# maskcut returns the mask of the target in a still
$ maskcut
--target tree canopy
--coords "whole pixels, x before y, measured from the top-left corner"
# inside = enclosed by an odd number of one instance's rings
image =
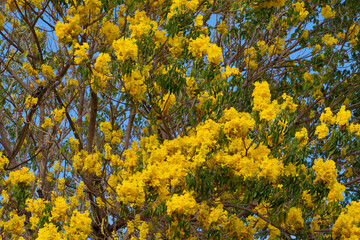
[[[360,194],[358,186],[360,179],[360,81],[359,4],[356,0],[118,0],[9,0],[1,2],[0,26],[0,234],[3,239],[285,239],[360,239]]]

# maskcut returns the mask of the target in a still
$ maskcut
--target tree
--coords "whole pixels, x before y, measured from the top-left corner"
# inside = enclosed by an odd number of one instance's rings
[[[360,209],[358,183],[360,179],[360,129],[359,26],[360,7],[357,0],[314,0],[310,1],[278,0],[151,0],[147,1],[69,0],[8,0],[2,3],[0,17],[1,73],[0,102],[1,236],[5,239],[206,239],[347,239],[359,235]]]

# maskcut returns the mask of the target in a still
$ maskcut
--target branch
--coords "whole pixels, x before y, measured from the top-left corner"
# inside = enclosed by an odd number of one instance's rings
[[[92,147],[95,133],[96,121],[98,102],[97,94],[91,89],[90,88],[91,94],[90,106],[91,110],[90,115],[89,129],[87,141],[87,150],[90,154],[92,151]]]
[[[133,123],[136,113],[136,109],[132,109],[134,110],[131,110],[126,131],[125,136],[123,151],[121,152],[123,152],[127,149],[128,149],[130,142],[131,133],[133,125]]]

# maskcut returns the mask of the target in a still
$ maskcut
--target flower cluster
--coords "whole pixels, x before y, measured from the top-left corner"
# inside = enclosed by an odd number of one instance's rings
[[[304,220],[302,216],[302,212],[300,208],[296,207],[292,207],[287,214],[286,218],[286,222],[290,227],[293,231],[295,231],[304,227]]]
[[[35,177],[32,171],[29,174],[29,168],[25,167],[24,167],[19,170],[17,170],[10,172],[9,176],[5,181],[6,184],[11,186],[15,186],[30,185],[31,182],[34,181]]]
[[[131,74],[132,75],[125,75],[124,78],[124,84],[125,86],[124,91],[128,92],[133,98],[134,101],[137,102],[141,101],[145,96],[146,86],[144,83],[145,81],[145,73],[139,70],[133,70]]]
[[[2,152],[0,152],[0,172],[2,172],[7,164],[9,164],[9,161],[5,155],[4,157]]]
[[[105,34],[106,39],[106,43],[110,44],[111,43],[120,36],[120,30],[118,26],[109,21],[107,21],[102,25],[100,33],[101,32],[104,36]]]
[[[210,43],[210,38],[207,36],[201,35],[201,36],[195,39],[190,40],[189,45],[189,50],[192,54],[193,56],[199,58],[203,58],[207,53],[207,59],[209,63],[218,66],[223,59],[222,52],[221,48],[219,47],[215,44]]]
[[[74,60],[76,64],[79,64],[84,61],[88,60],[88,55],[87,50],[89,49],[89,45],[86,42],[82,44],[84,45],[75,44],[74,48],[77,49],[74,51],[74,55],[76,55],[75,59]]]
[[[49,117],[48,117],[44,119],[44,123],[40,126],[45,129],[49,128],[52,128],[54,124],[53,123],[51,118]]]
[[[308,16],[309,12],[304,8],[305,4],[304,2],[300,1],[293,4],[295,10],[299,15],[299,19],[300,21],[304,21],[307,16]]]
[[[308,142],[309,138],[308,139],[308,134],[307,129],[303,127],[300,131],[296,132],[295,137],[298,141],[301,146],[305,146]]]
[[[322,39],[326,46],[331,46],[338,43],[338,39],[332,37],[331,34],[325,34]]]
[[[65,108],[63,107],[60,109],[55,109],[50,113],[54,114],[54,117],[55,123],[62,123],[60,122],[64,119],[65,115]]]
[[[175,214],[179,214],[189,216],[195,214],[198,208],[198,206],[195,200],[192,195],[188,192],[186,192],[180,195],[174,194],[171,198],[166,204],[167,208],[167,213],[171,216]]]
[[[30,109],[31,108],[37,104],[38,100],[38,98],[34,98],[30,95],[28,95],[25,101],[25,104],[26,108]]]
[[[137,58],[138,52],[138,47],[136,44],[136,40],[131,38],[120,38],[122,39],[115,40],[112,45],[113,49],[115,50],[115,54],[118,60],[123,61],[130,60],[134,60]]]
[[[80,23],[80,18],[81,20],[79,13],[75,15],[67,18],[67,23],[63,23],[59,21],[56,23],[55,28],[56,35],[58,39],[59,42],[71,42],[75,36],[81,33],[82,29]]]
[[[93,74],[91,77],[91,83],[93,87],[94,90],[101,89],[99,90],[104,90],[105,86],[107,82],[110,78],[109,73],[109,63],[111,60],[110,55],[106,53],[100,53],[96,59],[93,70]]]
[[[329,5],[325,5],[325,7],[322,7],[321,11],[321,15],[322,15],[324,19],[330,18],[334,18],[336,14],[336,12],[334,11],[332,11],[331,7]]]
[[[83,150],[74,155],[73,160],[73,166],[74,170],[79,171],[84,171],[90,173],[94,173],[98,176],[101,176],[102,172],[102,157],[103,153],[97,152],[90,154],[86,151]]]

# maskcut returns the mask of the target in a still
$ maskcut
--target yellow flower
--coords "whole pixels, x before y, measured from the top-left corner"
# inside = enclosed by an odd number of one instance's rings
[[[224,74],[226,77],[230,77],[232,75],[236,76],[237,75],[241,75],[241,74],[238,68],[234,67],[232,67],[226,66]]]
[[[89,46],[86,42],[82,44],[84,45],[79,45],[77,42],[74,47],[76,48],[75,52],[74,53],[76,56],[74,60],[76,64],[79,64],[84,61],[88,60],[88,56],[87,51],[89,48]]]
[[[115,54],[118,60],[123,61],[130,60],[134,60],[137,58],[138,52],[138,47],[136,44],[136,40],[131,38],[121,38],[123,39],[116,40],[113,42],[112,47],[115,51]]]
[[[255,88],[252,94],[252,95],[254,98],[254,105],[253,110],[257,111],[261,111],[267,108],[271,101],[271,97],[269,85],[266,81],[262,81],[261,83],[259,82],[255,82],[254,84]]]
[[[31,63],[25,62],[24,62],[22,66],[22,69],[26,70],[26,71],[30,76],[34,76],[36,77],[38,76],[38,72],[29,64]]]
[[[186,192],[180,195],[176,194],[175,193],[172,197],[166,204],[167,208],[167,214],[170,216],[174,214],[179,214],[189,216],[195,214],[198,208],[198,206],[194,198],[189,192]]]
[[[293,98],[285,93],[282,96],[282,97],[285,101],[282,105],[281,103],[281,108],[283,109],[288,108],[290,112],[295,112],[297,108],[298,105],[293,102]]]
[[[25,104],[26,108],[30,109],[31,108],[37,104],[38,100],[38,98],[34,98],[30,95],[28,95],[25,101]]]
[[[228,32],[226,23],[227,22],[223,21],[221,23],[220,21],[220,25],[219,23],[216,29],[218,33],[219,32],[221,34],[226,34]]]
[[[313,75],[308,72],[305,72],[303,75],[304,80],[307,81],[312,82],[314,79]]]
[[[315,132],[316,135],[318,135],[318,139],[320,139],[324,138],[328,135],[329,131],[329,129],[325,123],[321,123],[323,124],[317,126]]]
[[[200,14],[196,17],[194,26],[197,28],[201,27],[202,25],[203,27],[203,15]]]
[[[207,53],[208,46],[210,42],[210,38],[207,36],[201,35],[201,36],[195,39],[190,40],[189,46],[189,50],[195,58],[196,57],[201,58],[205,56]]]
[[[298,139],[299,143],[301,146],[305,146],[307,144],[308,140],[308,136],[307,129],[303,127],[299,132],[296,132],[295,137],[296,138]]]
[[[260,55],[264,55],[268,50],[269,46],[267,45],[265,41],[261,40],[259,40],[256,45],[257,45],[257,46],[259,50]]]
[[[285,40],[282,38],[278,37],[276,38],[275,39],[274,44],[270,46],[268,50],[269,54],[281,54],[283,51],[285,47]]]
[[[100,53],[96,59],[96,64],[95,62],[94,67],[95,71],[96,71],[103,74],[107,74],[109,70],[109,63],[111,60],[110,55],[106,53]]]
[[[130,75],[125,75],[124,78],[125,91],[127,91],[133,98],[135,102],[140,102],[143,98],[144,100],[146,89],[146,85],[144,84],[145,80],[145,76],[144,73],[138,70],[133,70]]]
[[[322,15],[324,19],[330,18],[334,18],[336,14],[336,12],[334,11],[332,11],[331,7],[328,5],[324,6],[326,7],[322,7],[321,11],[321,15]]]
[[[88,236],[91,232],[91,225],[92,221],[90,217],[89,216],[89,212],[85,210],[85,213],[80,213],[76,208],[73,213],[70,219],[70,225],[69,227],[65,226],[65,233],[68,237],[70,239],[87,239]]]
[[[302,217],[302,212],[300,208],[296,207],[292,207],[287,214],[286,221],[286,222],[290,227],[293,231],[295,231],[304,227],[304,221]]]
[[[308,30],[304,30],[301,36],[301,39],[305,39],[308,38],[309,31]]]
[[[283,165],[279,160],[275,158],[271,158],[265,157],[262,162],[261,165],[261,171],[259,175],[260,176],[264,177],[270,180],[270,182],[275,183],[280,175],[281,175],[281,171],[283,170]]]
[[[106,41],[108,44],[113,42],[114,40],[120,36],[120,30],[118,26],[109,21],[106,21],[102,26],[100,32],[106,36]]]
[[[268,0],[264,1],[261,5],[263,7],[269,7],[267,8],[274,7],[281,7],[285,5],[286,0]]]
[[[52,67],[48,65],[42,64],[41,69],[42,67],[42,71],[47,78],[50,79],[54,77],[55,75],[54,76],[54,71]]]
[[[8,164],[9,164],[9,161],[7,157],[3,156],[3,154],[4,153],[0,152],[0,172],[4,171],[4,167]]]
[[[25,220],[26,216],[25,215],[19,216],[14,212],[11,212],[10,215],[10,220],[3,225],[5,232],[13,234],[16,236],[20,236],[25,230],[24,226],[25,224]]]
[[[55,28],[56,35],[58,39],[59,42],[70,42],[74,39],[72,38],[82,32],[82,28],[80,24],[81,19],[79,14],[75,14],[74,16],[70,17],[68,17],[68,21],[67,23],[63,23],[59,21],[56,23]]]
[[[54,124],[53,125],[52,119],[48,117],[49,118],[45,118],[44,123],[40,126],[45,129],[48,128],[52,128]]]
[[[298,14],[300,21],[306,20],[305,19],[309,13],[304,7],[305,5],[305,3],[301,1],[297,2],[293,4],[294,7],[296,12],[298,12]]]
[[[303,190],[302,197],[302,198],[304,202],[307,207],[312,208],[314,207],[314,204],[312,200],[312,196],[310,195],[308,190],[304,191]]]
[[[174,36],[171,38],[169,38],[167,43],[169,48],[169,49],[173,55],[177,57],[181,55],[184,49],[183,46],[187,41],[187,38],[181,36],[180,32],[179,34]]]
[[[315,182],[323,182],[331,184],[332,183],[335,181],[336,181],[337,174],[337,170],[334,161],[328,159],[327,161],[323,161],[322,157],[321,159],[320,157],[319,159],[315,161],[313,166],[312,169],[316,171],[316,177]]]
[[[345,186],[336,181],[335,182],[331,184],[329,188],[330,190],[330,191],[327,197],[326,196],[326,200],[330,202],[339,201],[343,201],[344,199],[343,193],[345,190]]]
[[[129,24],[129,29],[132,30],[131,35],[131,37],[136,38],[140,38],[143,36],[148,34],[150,30],[155,30],[159,27],[158,26],[157,22],[153,21],[148,17],[147,16],[145,11],[140,11],[136,10],[134,18],[129,18],[130,26]]]
[[[320,119],[320,121],[325,123],[328,124],[334,124],[335,122],[335,117],[334,117],[332,112],[330,108],[328,106],[326,109],[325,107],[325,112],[321,114]]]
[[[328,46],[331,46],[338,43],[338,39],[331,37],[331,34],[325,34],[322,38],[323,42]]]
[[[313,49],[312,52],[312,54],[314,54],[320,51],[321,50],[321,46],[318,44],[316,44]]]
[[[133,179],[125,180],[120,184],[116,187],[116,192],[118,195],[117,201],[126,204],[141,206],[143,205],[145,200],[144,183],[142,180],[135,176],[134,177]]]
[[[340,125],[341,126],[348,124],[348,121],[351,117],[351,112],[349,110],[345,110],[345,106],[343,105],[342,105],[339,111],[336,116],[336,123]]]
[[[175,96],[172,92],[171,94],[167,94],[160,99],[159,100],[158,105],[160,106],[161,112],[165,112],[165,113],[169,111],[171,107],[175,105],[176,101]]]
[[[10,185],[13,186],[26,185],[30,185],[31,182],[34,181],[35,177],[32,171],[29,174],[29,168],[25,167],[24,167],[19,170],[17,170],[10,172],[9,176],[5,181],[5,183]]]
[[[55,240],[62,240],[66,239],[62,237],[62,231],[58,232],[58,227],[56,226],[52,223],[45,223],[44,227],[40,229],[38,233],[38,238],[37,236],[36,240],[50,240],[48,239]]]
[[[223,209],[223,205],[221,204],[220,204],[216,207],[212,207],[209,215],[207,221],[207,227],[209,227],[213,224],[215,228],[219,228],[219,226],[225,224],[228,215],[227,211]]]
[[[107,122],[101,122],[100,125],[100,131],[104,133],[106,143],[107,141],[108,143],[111,139],[111,136],[112,126],[110,122],[106,121]]]
[[[50,113],[54,114],[54,117],[55,123],[61,123],[61,122],[65,116],[65,108],[63,107],[60,109],[55,109]]]
[[[67,219],[67,211],[69,207],[64,198],[60,196],[58,196],[54,201],[52,210],[51,211],[51,215],[50,220],[54,219],[56,221],[61,221],[65,222]]]
[[[209,63],[214,65],[217,66],[223,61],[222,50],[222,49],[215,44],[209,44],[207,50],[207,59]]]
[[[69,138],[69,142],[70,148],[72,151],[77,151],[79,147],[80,142],[79,141],[78,139],[74,139],[72,136]]]
[[[342,212],[335,222],[332,232],[333,236],[333,239],[350,239],[353,237],[357,238],[359,235],[359,230],[358,226],[360,222],[360,202],[351,201],[350,206],[348,206],[342,210]]]

